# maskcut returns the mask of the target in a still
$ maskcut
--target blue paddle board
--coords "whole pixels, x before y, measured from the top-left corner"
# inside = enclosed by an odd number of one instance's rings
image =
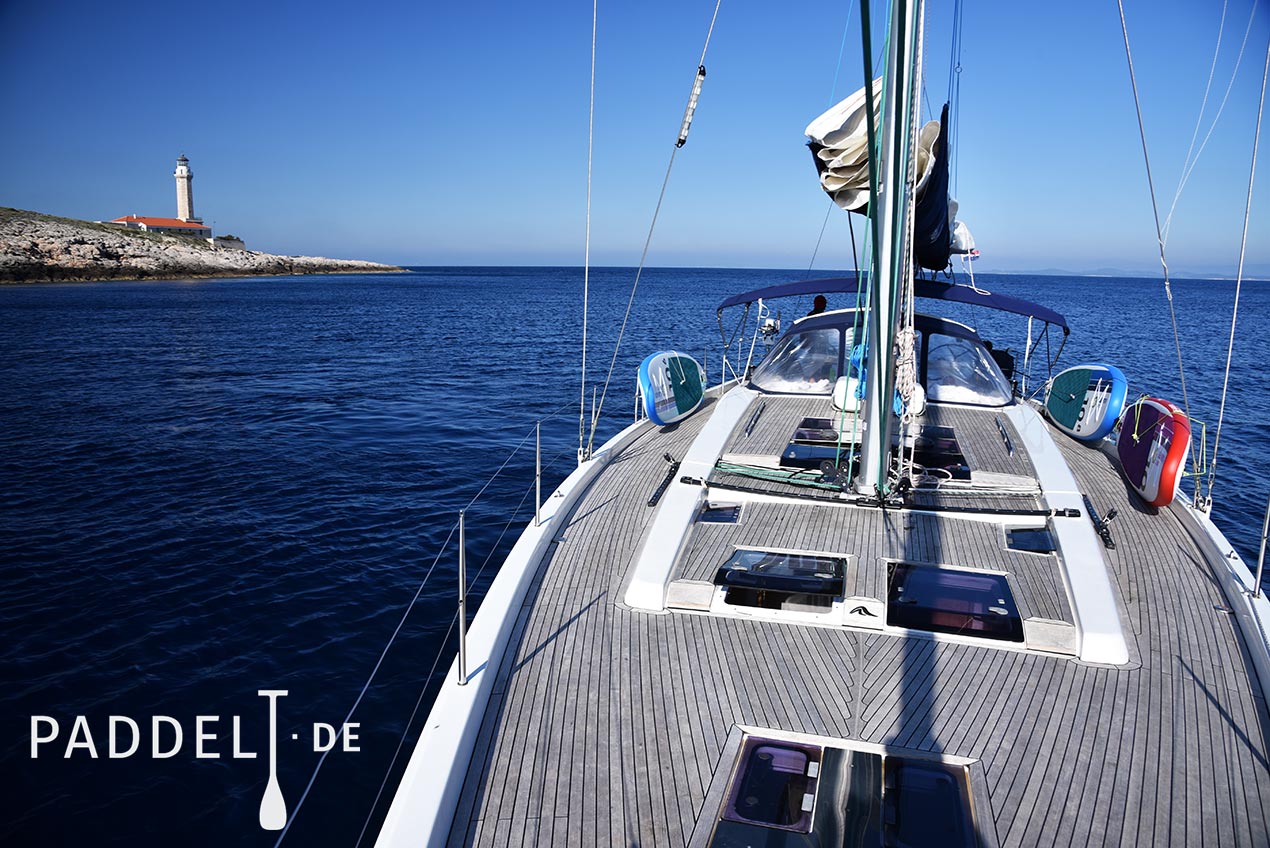
[[[1054,377],[1046,391],[1044,405],[1050,419],[1060,430],[1082,441],[1095,442],[1110,434],[1124,409],[1127,395],[1127,381],[1120,369],[1105,364],[1095,363],[1080,365],[1066,369]]]
[[[687,417],[701,405],[705,390],[705,378],[703,369],[694,358],[672,351],[653,353],[640,364],[638,371],[638,385],[643,409],[648,418],[659,426],[665,426]]]

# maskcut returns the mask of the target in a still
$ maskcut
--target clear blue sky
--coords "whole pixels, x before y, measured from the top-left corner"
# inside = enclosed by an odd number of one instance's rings
[[[591,9],[589,2],[505,3],[114,3],[7,0],[0,3],[0,204],[95,220],[126,214],[174,215],[173,160],[183,152],[192,159],[197,214],[261,250],[366,258],[408,264],[580,264],[582,259]],[[1046,3],[965,0],[958,182],[960,206],[984,253],[981,271],[1112,268],[1156,272],[1154,234],[1115,1]],[[724,0],[707,61],[708,77],[690,142],[679,154],[650,257],[650,264],[806,268],[829,202],[820,191],[801,130],[829,105],[844,24],[853,8],[837,98],[862,85],[858,3],[801,4]],[[637,262],[713,6],[709,0],[600,1],[593,261],[626,266]],[[1270,27],[1270,2],[1231,0],[1208,112],[1211,117],[1226,87],[1253,3],[1260,4],[1230,101],[1180,203],[1169,244],[1171,264],[1184,273],[1234,273],[1258,94]],[[1126,0],[1158,193],[1168,208],[1191,140],[1218,32],[1221,0]],[[1270,144],[1265,139],[1248,258],[1253,272],[1270,276]],[[929,93],[938,100],[947,86],[951,0],[929,4]],[[837,268],[851,265],[845,213],[834,211],[816,265]]]

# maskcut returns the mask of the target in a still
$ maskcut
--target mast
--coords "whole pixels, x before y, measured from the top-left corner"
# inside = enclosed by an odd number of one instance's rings
[[[881,138],[870,161],[876,161],[876,191],[869,208],[877,235],[869,282],[872,305],[868,315],[868,344],[866,361],[865,436],[860,470],[854,482],[855,491],[866,494],[885,493],[892,445],[891,433],[895,387],[894,360],[898,294],[910,272],[910,215],[913,187],[913,148],[918,82],[918,28],[921,0],[895,0],[892,6],[885,72]],[[866,80],[872,79],[872,67],[865,67]]]

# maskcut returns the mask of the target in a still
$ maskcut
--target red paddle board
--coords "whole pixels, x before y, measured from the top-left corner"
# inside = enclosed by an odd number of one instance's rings
[[[1122,420],[1117,448],[1124,476],[1133,488],[1152,506],[1161,507],[1170,503],[1178,492],[1190,445],[1190,426],[1188,418],[1182,410],[1168,401],[1150,397],[1142,399],[1127,409]]]

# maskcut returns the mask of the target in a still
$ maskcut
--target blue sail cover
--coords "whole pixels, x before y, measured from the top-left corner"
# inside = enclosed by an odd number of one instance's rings
[[[1036,318],[1063,328],[1065,334],[1070,331],[1064,316],[1053,310],[1020,298],[963,285],[918,279],[914,290],[917,297],[963,303]],[[729,297],[719,305],[717,312],[733,306],[752,303],[760,299],[766,300],[803,295],[838,293],[856,294],[858,289],[856,278],[826,278],[773,285]]]

